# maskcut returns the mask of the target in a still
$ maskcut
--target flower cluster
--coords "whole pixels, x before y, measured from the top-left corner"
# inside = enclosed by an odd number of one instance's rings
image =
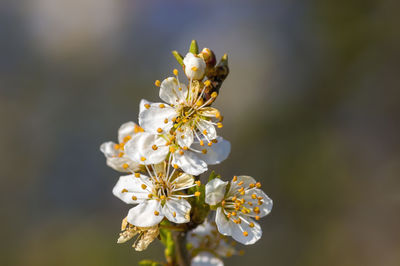
[[[139,251],[144,249],[160,234],[162,240],[169,236],[163,230],[187,233],[187,241],[191,250],[192,265],[206,261],[222,262],[219,258],[228,257],[237,253],[226,236],[232,236],[234,240],[247,245],[255,243],[261,236],[261,229],[256,221],[270,212],[272,207],[272,200],[260,189],[261,185],[249,176],[235,176],[231,182],[223,181],[213,173],[206,185],[201,184],[200,175],[208,170],[211,165],[219,164],[227,158],[230,152],[230,142],[218,135],[217,129],[222,127],[223,117],[218,109],[211,106],[218,97],[220,88],[229,71],[226,54],[217,65],[214,53],[208,48],[198,51],[197,43],[193,41],[185,58],[174,50],[173,55],[181,65],[188,80],[186,84],[180,81],[178,69],[174,69],[173,76],[165,79],[161,82],[157,80],[155,84],[159,89],[159,96],[162,102],[150,102],[144,99],[140,102],[138,124],[128,122],[122,125],[118,131],[118,143],[110,142],[103,143],[100,148],[107,160],[107,165],[126,174],[120,177],[113,190],[113,194],[126,203],[135,205],[129,211],[123,222],[118,243],[123,243],[138,235],[133,247]],[[215,210],[215,224],[207,221],[210,210]],[[179,258],[170,258],[172,264],[179,262]]]

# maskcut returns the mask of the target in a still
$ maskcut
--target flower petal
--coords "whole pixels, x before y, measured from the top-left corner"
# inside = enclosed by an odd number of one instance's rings
[[[240,224],[236,224],[232,221],[229,222],[233,224],[232,229],[232,234],[231,236],[237,241],[245,245],[248,245],[253,244],[259,240],[261,238],[262,234],[262,230],[259,224],[251,219],[251,218],[243,216],[244,215],[239,215],[242,221]],[[248,226],[251,222],[253,225],[253,227]]]
[[[249,187],[250,184],[255,184],[256,182],[256,181],[253,177],[247,176],[241,175],[243,176],[237,176],[237,180],[235,182],[231,182],[231,185],[228,194],[230,196],[237,194],[237,190],[241,187],[237,185],[239,184],[237,183],[243,182],[242,187],[246,188]]]
[[[126,203],[131,204],[135,204],[139,203],[148,198],[148,196],[151,192],[151,188],[147,187],[146,189],[141,188],[144,183],[145,185],[150,183],[149,177],[142,175],[139,179],[133,175],[127,175],[125,176],[121,176],[116,184],[113,189],[113,194],[120,199]],[[141,181],[145,180],[146,184]],[[132,197],[136,197],[135,201]]]
[[[220,114],[219,110],[215,108],[211,107],[204,107],[202,108],[197,112],[203,116],[208,117],[217,117],[218,114]]]
[[[163,161],[167,155],[169,151],[169,147],[165,145],[166,141],[162,138],[154,134],[149,133],[145,132],[141,132],[133,136],[132,139],[125,144],[125,152],[126,156],[132,160],[137,163],[146,164],[155,164],[159,163]]]
[[[192,144],[194,140],[194,136],[193,131],[188,125],[183,125],[185,126],[182,126],[175,131],[176,133],[176,139],[179,146],[183,148],[184,147],[190,147]]]
[[[124,142],[124,138],[128,136],[131,136],[137,133],[139,129],[138,130],[139,126],[135,123],[130,121],[131,122],[127,122],[121,125],[118,131],[118,137],[119,143],[120,143]]]
[[[170,104],[175,105],[178,103],[181,103],[185,101],[186,97],[188,91],[186,85],[178,82],[178,80],[174,77],[169,77],[165,79],[164,79],[160,87],[159,95],[161,99]]]
[[[202,150],[206,149],[207,153],[203,154],[203,153],[198,155],[200,159],[201,159],[208,164],[211,165],[219,164],[227,158],[230,152],[231,148],[230,142],[226,140],[221,137],[217,137],[218,142],[213,144],[211,147],[206,145],[202,146],[197,142],[194,142],[192,145],[193,148],[198,150]]]
[[[224,211],[222,207],[218,207],[220,208],[217,208],[215,221],[217,225],[218,230],[221,234],[230,236],[231,235],[233,230],[231,226],[236,225],[228,219],[224,213]]]
[[[176,113],[175,109],[170,106],[166,104],[160,103],[146,103],[149,108],[143,107],[145,108],[140,107],[139,119],[139,123],[142,128],[147,132],[158,134],[164,132],[169,132],[173,124],[172,118],[176,117]],[[146,101],[142,101],[141,104],[142,104]]]
[[[208,138],[206,139],[212,140],[217,138],[217,133],[214,125],[209,121],[202,119],[197,122],[197,129],[200,129],[198,130]]]
[[[162,213],[162,209],[160,201],[155,200],[146,200],[141,203],[135,207],[130,209],[128,213],[127,220],[130,224],[140,227],[148,227],[153,226],[161,222],[164,217]]]
[[[207,165],[204,161],[199,158],[196,154],[190,151],[184,151],[183,155],[179,154],[178,152],[174,153],[174,155],[172,161],[172,165],[176,164],[185,172],[192,175],[198,175],[208,170]]]
[[[183,62],[185,66],[185,72],[186,76],[190,79],[196,80],[200,80],[204,77],[206,65],[205,61],[201,58],[200,58],[189,52],[190,53],[187,53],[183,60]]]
[[[228,183],[229,182],[225,182],[218,178],[215,178],[207,183],[205,187],[205,202],[210,205],[215,205],[219,203],[223,200],[226,191],[226,187]]]
[[[212,254],[204,251],[199,253],[191,260],[191,266],[222,266],[224,265],[223,261]]]
[[[187,200],[183,199],[179,199],[171,198],[166,201],[166,202],[162,209],[163,213],[168,220],[175,223],[186,223],[190,221],[190,214],[191,206],[190,204]]]
[[[183,173],[183,174],[174,179],[171,183],[175,185],[175,187],[174,191],[180,190],[189,186],[193,185],[194,183],[194,178],[193,176],[186,173]]]
[[[107,162],[106,160],[107,165],[117,171],[122,172],[129,173],[141,170],[142,166],[139,164],[135,162],[124,156],[122,157],[113,157],[107,158]],[[126,166],[127,164],[127,168]]]
[[[259,213],[255,214],[257,213],[252,212],[247,214],[249,216],[254,217],[256,216],[263,217],[267,215],[271,212],[273,206],[273,202],[261,189],[253,188],[254,189],[247,190],[243,198],[244,198],[246,202],[250,202],[254,205],[252,206],[257,206],[259,209]],[[262,204],[258,205],[259,200],[257,198],[262,197]],[[256,195],[257,199],[252,199],[252,195]]]
[[[119,151],[114,148],[116,144],[115,142],[109,141],[110,142],[106,142],[102,144],[101,143],[100,149],[103,153],[107,159],[108,158],[118,156],[119,152]]]

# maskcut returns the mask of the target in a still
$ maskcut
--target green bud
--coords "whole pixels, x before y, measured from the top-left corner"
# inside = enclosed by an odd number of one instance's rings
[[[198,45],[196,40],[192,40],[192,43],[191,41],[189,52],[190,52],[196,55],[199,53]]]

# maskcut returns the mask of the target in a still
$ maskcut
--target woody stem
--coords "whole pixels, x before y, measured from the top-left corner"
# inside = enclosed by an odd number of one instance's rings
[[[172,233],[172,237],[174,241],[175,247],[175,251],[176,265],[179,266],[189,266],[190,264],[190,260],[188,252],[186,246],[186,236],[187,232],[186,231],[182,232],[183,231],[173,231]]]

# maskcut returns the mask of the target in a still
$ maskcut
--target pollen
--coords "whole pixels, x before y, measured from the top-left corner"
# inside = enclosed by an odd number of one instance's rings
[[[161,83],[158,79],[157,81],[156,79],[155,84],[157,87],[160,87]]]
[[[198,106],[202,106],[203,104],[204,103],[202,98],[196,102],[197,107]]]
[[[179,154],[182,155],[184,155],[184,151],[183,150],[179,150]]]
[[[180,91],[182,91],[182,88],[180,87],[177,89]]]
[[[125,163],[121,166],[125,169],[126,169],[130,166],[126,163]]]
[[[190,69],[193,71],[197,71],[199,69],[195,66],[194,66]]]
[[[162,133],[164,131],[160,128],[158,128],[157,131],[158,133]]]
[[[137,200],[137,197],[136,196],[132,196],[132,200]]]
[[[173,217],[176,217],[176,212],[175,211],[172,213]]]
[[[203,130],[203,134],[206,135],[208,134],[207,130]]]
[[[122,189],[121,193],[125,193],[129,191],[126,189]]]
[[[120,146],[119,144],[115,144],[114,147],[115,150],[117,150],[121,147]]]
[[[172,166],[176,169],[178,169],[180,167],[176,164],[175,164]]]
[[[197,184],[195,185],[200,186],[201,185],[201,181],[199,180],[194,182]]]
[[[132,137],[129,135],[128,135],[124,137],[123,140],[124,143],[128,142]]]
[[[256,185],[257,188],[261,188],[261,183],[259,182],[257,182]]]
[[[234,212],[231,212],[232,217],[233,216],[236,216],[237,214],[237,213],[233,211]]]
[[[146,161],[146,158],[145,157],[141,157],[140,160],[142,161]]]
[[[201,195],[201,192],[197,191],[193,194],[197,197]]]
[[[173,74],[177,76],[179,72],[177,71],[179,70],[175,69],[173,70]]]
[[[213,144],[212,142],[209,142],[207,145],[211,147]]]
[[[140,173],[135,173],[135,175],[134,173],[135,177],[139,178],[140,177]]]
[[[159,215],[159,212],[158,211],[154,211],[154,215],[157,216]]]
[[[238,189],[238,192],[240,192],[244,191],[244,188],[242,187]]]
[[[244,231],[243,234],[246,238],[248,236],[248,232],[246,231]]]
[[[150,200],[153,196],[153,194],[148,194],[148,198],[150,198]]]
[[[162,102],[161,104],[159,104],[160,109],[161,108],[165,108],[165,106]]]
[[[200,142],[201,147],[202,146],[204,146],[204,141],[202,139]]]
[[[210,80],[206,80],[204,83],[205,86],[210,86],[211,85],[211,81]]]
[[[184,150],[188,150],[188,147],[186,146],[183,147]]]
[[[150,108],[150,104],[146,104],[144,105],[146,109],[149,109]]]
[[[155,145],[152,145],[152,148],[153,150],[157,150],[158,149],[157,145],[153,144]]]
[[[175,153],[176,149],[174,147],[170,146],[169,150],[171,153]]]
[[[235,195],[232,199],[232,201],[236,201],[237,197]]]
[[[217,98],[218,94],[217,92],[213,92],[211,95],[212,98]]]
[[[242,186],[244,182],[245,181],[241,181],[237,184],[240,186]]]
[[[252,228],[254,227],[254,223],[252,222],[248,225]]]
[[[248,186],[251,188],[254,188],[255,186],[256,185],[252,183]]]
[[[185,137],[185,135],[181,135],[181,139],[184,139]]]
[[[218,141],[217,139],[214,139],[210,141],[215,144],[219,142]]]
[[[144,191],[147,187],[145,184],[142,184],[141,187]]]
[[[223,126],[223,124],[219,122],[218,121],[217,126],[218,128],[222,128]]]
[[[202,152],[203,154],[207,154],[207,149],[203,149]]]
[[[245,191],[241,191],[240,194],[241,195],[243,196],[245,193]]]
[[[237,176],[234,176],[232,181],[235,182],[237,181]]]
[[[260,220],[260,216],[255,216],[255,218],[257,221]]]
[[[226,203],[224,199],[221,203],[221,206],[224,207]]]
[[[161,195],[160,198],[162,200],[164,200],[166,198],[165,195]]]
[[[124,154],[125,153],[121,152],[118,154],[118,157],[122,157]]]
[[[251,198],[252,196],[252,199],[257,199],[257,198],[256,194],[252,194]]]

